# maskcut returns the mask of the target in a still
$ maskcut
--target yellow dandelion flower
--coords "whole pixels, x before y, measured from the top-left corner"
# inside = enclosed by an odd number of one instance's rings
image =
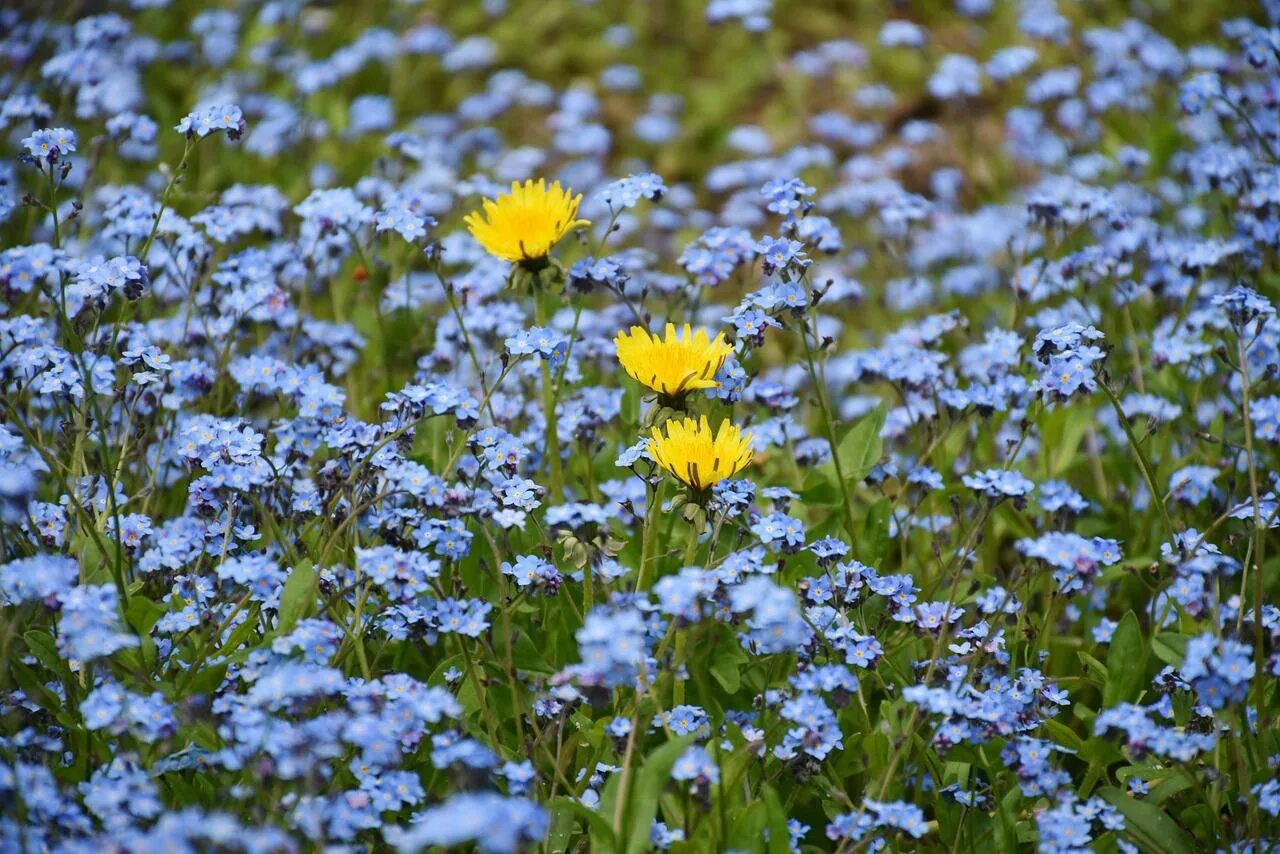
[[[589,221],[576,218],[582,195],[573,196],[556,181],[548,188],[544,179],[530,180],[523,185],[513,182],[510,193],[499,196],[496,200],[484,200],[482,210],[471,213],[465,219],[471,234],[490,254],[507,261],[517,263],[542,259],[571,230],[589,225]]]
[[[732,476],[749,464],[753,457],[750,433],[745,433],[725,419],[713,435],[706,416],[702,416],[698,421],[691,418],[666,421],[664,436],[659,427],[654,427],[648,445],[649,452],[659,465],[681,481],[698,491],[709,489],[716,483]]]
[[[733,349],[720,332],[713,341],[701,328],[695,334],[689,324],[684,325],[682,332],[678,337],[674,324],[667,323],[664,340],[635,325],[627,332],[620,332],[614,339],[619,361],[628,374],[643,385],[666,396],[677,396],[693,390],[719,387],[714,378]]]

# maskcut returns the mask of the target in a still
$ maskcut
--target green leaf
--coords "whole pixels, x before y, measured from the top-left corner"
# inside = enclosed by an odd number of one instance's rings
[[[1106,666],[1092,656],[1082,651],[1078,651],[1076,656],[1084,666],[1089,675],[1096,680],[1100,684],[1106,684],[1108,676]]]
[[[730,814],[725,839],[720,847],[725,850],[757,852],[762,851],[767,819],[765,803],[757,800],[742,809],[736,814]]]
[[[596,807],[592,812],[599,816],[608,816],[610,821],[615,814],[615,809],[621,784],[624,776],[626,777],[630,786],[633,771],[625,768],[621,771],[610,774],[602,790]],[[614,842],[615,848],[619,841],[615,837]]]
[[[545,842],[546,850],[554,854],[562,854],[568,849],[568,842],[576,826],[571,810],[552,807],[550,811],[550,820]]]
[[[741,685],[741,670],[749,662],[749,658],[735,638],[717,644],[713,656],[710,673],[725,691],[730,694],[736,693]]]
[[[967,786],[972,768],[971,763],[960,761],[946,761],[943,767],[943,781],[946,783],[957,783],[963,787]]]
[[[225,677],[228,666],[228,662],[221,662],[204,668],[192,679],[187,693],[199,695],[208,695],[220,687]]]
[[[769,832],[768,847],[769,854],[787,854],[790,850],[790,838],[787,823],[787,814],[776,791],[767,784],[762,791],[766,807],[767,823]]]
[[[1101,766],[1109,766],[1119,761],[1123,761],[1125,757],[1113,740],[1102,736],[1092,736],[1086,740],[1079,752],[1080,758]]]
[[[152,629],[165,612],[165,608],[140,595],[135,595],[130,601],[125,613],[126,622],[140,635],[149,635]]]
[[[1194,781],[1190,771],[1184,770],[1179,773],[1161,781],[1151,788],[1149,793],[1144,799],[1147,803],[1158,805],[1172,797],[1190,788]]]
[[[66,667],[58,652],[55,640],[48,633],[32,630],[25,633],[23,637],[27,647],[46,669],[55,674],[63,674]]]
[[[653,751],[643,763],[636,777],[634,785],[628,794],[628,802],[625,806],[628,817],[627,825],[629,829],[625,850],[629,854],[642,854],[649,850],[651,826],[658,812],[659,801],[670,778],[670,770],[684,750],[696,740],[694,735],[686,735],[673,740]]]
[[[1041,723],[1054,743],[1078,753],[1085,748],[1085,743],[1077,734],[1064,724],[1055,719],[1045,718]]]
[[[1165,663],[1179,668],[1185,660],[1185,652],[1187,641],[1185,636],[1173,633],[1162,633],[1155,636],[1152,641],[1152,652]]]
[[[1062,409],[1060,420],[1052,434],[1046,433],[1044,447],[1054,450],[1049,455],[1049,473],[1053,476],[1059,476],[1069,468],[1077,455],[1083,439],[1093,424],[1093,420],[1089,412],[1083,409]]]
[[[624,389],[620,409],[624,423],[630,425],[638,425],[640,421],[642,404],[639,386],[635,383],[624,383]]]
[[[854,483],[862,481],[879,461],[883,452],[883,442],[880,434],[885,422],[886,413],[883,405],[879,405],[870,413],[855,423],[840,441],[837,451],[845,477]]]
[[[611,854],[616,848],[616,840],[611,826],[603,816],[574,799],[562,796],[551,801],[550,805],[557,814],[569,814],[580,820],[587,829],[591,840],[591,851],[598,851],[602,854]]]
[[[56,695],[46,687],[44,683],[34,670],[21,662],[13,659],[8,664],[15,681],[32,700],[51,714],[56,714],[62,709],[64,705]]]
[[[891,504],[887,498],[882,498],[870,507],[865,518],[861,554],[862,561],[872,567],[878,567],[887,554],[889,543],[889,523]]]
[[[550,674],[555,672],[555,668],[547,662],[529,635],[520,631],[512,647],[512,657],[514,665],[521,671],[533,673]]]
[[[312,562],[305,560],[295,566],[284,584],[278,614],[277,631],[282,635],[291,631],[298,621],[314,603],[314,593],[316,586],[316,577]]]
[[[805,505],[833,506],[841,502],[841,494],[836,484],[833,470],[819,469],[807,478],[799,494]]]
[[[1018,851],[1018,814],[1022,799],[1021,791],[1015,787],[1010,789],[1000,802],[997,812],[996,831],[997,849],[1001,851]]]
[[[218,651],[219,656],[233,653],[253,635],[257,629],[259,610],[256,604],[251,607],[246,618],[232,632],[227,641]]]
[[[1147,850],[1160,852],[1164,854],[1193,854],[1196,849],[1194,840],[1181,829],[1176,822],[1159,807],[1147,802],[1138,800],[1116,787],[1105,787],[1099,790],[1098,794],[1118,809],[1126,818],[1125,833]]]
[[[1106,661],[1107,677],[1104,690],[1104,707],[1112,707],[1119,703],[1136,699],[1144,684],[1148,652],[1140,624],[1134,612],[1130,610],[1121,619],[1113,634]]]

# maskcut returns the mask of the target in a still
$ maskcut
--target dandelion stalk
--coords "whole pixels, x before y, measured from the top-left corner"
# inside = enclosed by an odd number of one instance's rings
[[[554,504],[563,504],[564,498],[563,463],[561,456],[557,421],[555,413],[556,401],[555,386],[549,361],[544,358],[541,362],[541,392],[543,411],[546,426],[547,444],[545,452],[549,460],[549,500]],[[548,321],[547,312],[542,293],[535,289],[534,298],[536,322],[538,326],[546,326]]]
[[[686,629],[675,631],[673,654],[674,671],[673,676],[673,706],[683,705],[685,701],[685,680],[680,678],[679,671],[685,659]],[[691,566],[696,557],[701,532],[697,524],[690,523],[687,534],[687,541],[682,563],[682,568]]]
[[[655,485],[650,485],[647,492],[645,514],[643,525],[641,554],[635,590],[640,592],[646,589],[646,582],[649,566],[653,559],[653,547],[657,528],[656,517],[660,507],[664,490],[665,480],[659,479]]]

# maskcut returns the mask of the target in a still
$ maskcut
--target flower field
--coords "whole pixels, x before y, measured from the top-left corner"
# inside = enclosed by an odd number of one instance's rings
[[[1280,842],[1280,318],[1280,2],[997,0],[332,0],[103,0],[0,8],[0,705],[0,850],[25,852],[818,851],[1266,852]]]

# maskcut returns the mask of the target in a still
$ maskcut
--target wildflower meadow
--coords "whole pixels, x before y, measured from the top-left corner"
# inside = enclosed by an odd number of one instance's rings
[[[1223,0],[73,0],[0,4],[0,852],[873,852],[1280,852],[1280,405],[1280,2]]]

